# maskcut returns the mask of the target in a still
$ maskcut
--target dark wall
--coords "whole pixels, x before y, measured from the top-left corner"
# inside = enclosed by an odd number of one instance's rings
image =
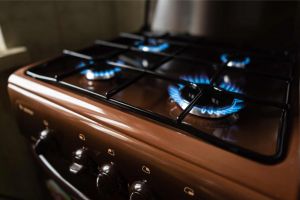
[[[280,46],[293,45],[295,42],[295,26],[298,8],[298,2],[221,2],[212,2],[208,7],[211,11],[208,18],[210,23],[207,24],[207,36],[222,40],[242,43],[246,43],[257,46]]]
[[[0,1],[0,23],[7,46],[10,48],[17,46],[26,46],[33,61],[34,61],[58,54],[65,48],[72,49],[81,48],[91,44],[95,39],[109,39],[116,36],[121,31],[135,31],[140,28],[143,21],[144,1],[135,0],[93,1],[57,1],[53,0],[45,1],[35,1],[31,0],[15,1],[5,1]]]

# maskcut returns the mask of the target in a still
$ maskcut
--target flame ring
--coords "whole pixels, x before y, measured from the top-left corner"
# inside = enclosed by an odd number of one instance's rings
[[[190,113],[196,115],[204,117],[214,118],[218,118],[235,113],[242,109],[244,106],[244,101],[236,98],[234,98],[231,105],[220,107],[199,106],[195,106],[191,109]],[[168,92],[171,99],[175,102],[183,109],[184,109],[188,106],[190,102],[185,99],[181,96],[181,89],[183,89],[184,85],[180,84],[177,85],[179,86],[171,86],[168,88]],[[191,82],[197,84],[201,84],[206,85],[210,84],[208,77],[204,75],[200,75],[202,76],[186,76],[180,77],[183,79]],[[230,92],[241,92],[241,90],[237,87],[232,84],[228,83],[222,83],[221,85],[220,83],[220,88]]]
[[[229,58],[229,54],[228,54],[225,53],[220,55],[220,59],[224,64],[227,63],[227,66],[230,67],[243,68],[247,65],[250,64],[251,60],[250,57],[244,57],[244,59],[242,60],[232,60]]]
[[[139,41],[135,43],[135,46],[140,50],[146,52],[161,52],[169,48],[169,43],[165,42],[155,45],[156,44],[152,45],[145,45],[144,46],[143,41]],[[153,40],[150,40],[150,44],[151,42]],[[154,43],[153,41],[152,43]]]

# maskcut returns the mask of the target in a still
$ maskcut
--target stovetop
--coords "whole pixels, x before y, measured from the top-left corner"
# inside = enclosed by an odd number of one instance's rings
[[[266,163],[272,163],[281,159],[284,153],[287,130],[287,120],[289,105],[290,88],[294,63],[294,55],[287,51],[279,52],[253,51],[221,47],[213,45],[202,45],[198,42],[168,35],[152,37],[132,34],[123,34],[110,42],[102,41],[96,41],[94,45],[79,51],[64,50],[63,55],[39,65],[32,67],[26,72],[29,76],[56,84],[98,99],[147,117],[160,123],[179,129],[188,134],[240,155]]]

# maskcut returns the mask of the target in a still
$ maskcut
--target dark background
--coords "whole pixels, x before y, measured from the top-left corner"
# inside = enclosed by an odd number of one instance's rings
[[[20,134],[11,111],[6,89],[8,75],[21,66],[60,53],[64,48],[71,49],[76,49],[87,46],[97,39],[109,39],[115,37],[120,31],[131,32],[138,30],[142,26],[144,10],[144,1],[57,1],[25,1],[0,1],[0,24],[8,48],[19,46],[25,46],[27,50],[25,58],[16,60],[16,56],[9,59],[2,58],[0,53],[0,137],[0,195],[0,199],[5,199],[2,195],[23,199],[44,199],[44,193],[41,187],[41,183],[37,175],[38,170],[30,156],[29,148]],[[297,47],[300,43],[300,28],[299,24],[300,12],[299,2],[223,2],[203,2],[206,11],[202,22],[206,22],[202,26],[201,35],[210,39],[230,43],[269,48]],[[152,2],[154,8],[156,2]]]

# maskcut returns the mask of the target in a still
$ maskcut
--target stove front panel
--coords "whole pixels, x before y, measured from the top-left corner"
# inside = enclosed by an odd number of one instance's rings
[[[183,160],[171,154],[140,141],[120,131],[125,127],[113,128],[109,125],[115,122],[100,123],[87,117],[75,111],[64,107],[14,85],[10,84],[9,89],[11,100],[16,111],[19,124],[22,132],[32,146],[34,154],[37,159],[51,176],[59,183],[76,199],[127,199],[134,194],[141,195],[151,199],[225,199],[268,199],[268,197],[197,166]],[[45,143],[41,142],[41,135],[48,138]],[[142,188],[137,193],[134,188]],[[41,146],[37,145],[40,141]]]

